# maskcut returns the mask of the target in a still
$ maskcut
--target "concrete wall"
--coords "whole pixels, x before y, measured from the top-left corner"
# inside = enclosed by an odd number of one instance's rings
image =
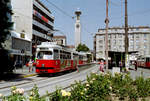
[[[33,1],[31,0],[11,0],[11,1],[13,12],[14,13],[12,17],[12,21],[15,22],[14,25],[14,30],[19,33],[23,32],[21,31],[26,31],[24,32],[29,39],[32,39],[32,15],[33,5]]]

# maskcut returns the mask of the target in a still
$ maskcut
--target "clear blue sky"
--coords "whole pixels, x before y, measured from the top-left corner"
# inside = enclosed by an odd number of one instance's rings
[[[106,15],[106,0],[48,0],[41,0],[51,11],[53,15],[55,18],[54,29],[57,29],[64,33],[67,37],[67,44],[70,45],[74,45],[74,32],[75,19],[72,19],[71,16],[75,16],[74,12],[78,9],[79,7],[82,12],[81,19],[82,28],[81,37],[82,38],[81,41],[82,43],[87,45],[90,49],[93,49],[93,33],[95,33],[97,32],[99,28],[105,28],[105,24],[104,22]],[[150,0],[128,0],[128,22],[129,26],[150,26]],[[126,0],[108,0],[110,1],[109,6],[109,21],[110,19],[109,27],[119,27],[124,26],[124,1]],[[63,11],[68,14],[67,15],[62,12]],[[53,3],[54,5],[50,4]],[[58,10],[61,9],[62,11]]]

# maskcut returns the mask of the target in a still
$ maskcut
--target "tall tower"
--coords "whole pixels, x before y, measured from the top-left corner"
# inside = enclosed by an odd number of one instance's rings
[[[81,12],[82,11],[79,10],[75,11],[76,16],[75,29],[75,48],[77,48],[77,47],[81,42],[81,29],[80,18]]]

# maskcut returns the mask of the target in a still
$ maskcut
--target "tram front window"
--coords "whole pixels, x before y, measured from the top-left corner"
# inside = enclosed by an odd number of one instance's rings
[[[40,59],[52,59],[52,51],[41,51],[37,54],[37,58]]]

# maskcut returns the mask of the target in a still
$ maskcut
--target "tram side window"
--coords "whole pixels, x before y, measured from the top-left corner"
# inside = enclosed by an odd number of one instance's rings
[[[60,51],[60,59],[71,59],[71,53],[69,52],[64,51]]]
[[[59,55],[58,50],[54,49],[54,59],[59,59]]]
[[[150,62],[150,58],[148,56],[146,59],[146,62]]]
[[[65,59],[66,59],[66,55],[64,51],[62,53],[62,58]]]
[[[63,59],[63,53],[64,52],[60,51],[60,59]]]
[[[78,60],[78,58],[79,58],[77,54],[73,54],[73,58],[74,60]]]
[[[68,52],[67,55],[67,59],[71,59],[71,53]]]
[[[71,53],[68,53],[68,59],[71,59]]]
[[[142,62],[146,61],[145,58],[142,58],[141,60]]]
[[[79,59],[82,60],[83,60],[83,56],[81,55],[79,55]]]

